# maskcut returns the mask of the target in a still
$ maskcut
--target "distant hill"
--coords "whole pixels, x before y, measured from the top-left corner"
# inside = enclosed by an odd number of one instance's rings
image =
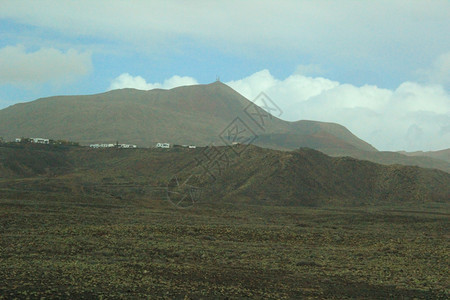
[[[146,91],[131,89],[115,90],[100,94],[83,96],[59,96],[39,99],[32,102],[17,104],[0,111],[0,135],[7,140],[12,140],[17,137],[38,137],[76,141],[86,145],[92,143],[129,143],[144,147],[154,146],[157,142],[165,142],[173,144],[192,144],[200,146],[230,144],[234,141],[248,143],[268,148],[283,150],[292,150],[303,147],[309,147],[334,156],[349,156],[385,164],[401,164],[440,169],[450,173],[450,163],[431,157],[426,158],[407,156],[402,154],[378,152],[374,147],[355,136],[346,128],[338,124],[304,120],[293,122],[287,122],[266,113],[247,99],[223,83],[217,82],[211,84],[181,87],[168,90],[157,89]],[[234,133],[243,131],[242,139],[235,139]]]
[[[424,151],[410,152],[400,151],[399,153],[403,155],[415,157],[428,157],[439,160],[444,161],[450,164],[450,148],[446,149],[437,151],[432,151],[422,152]]]
[[[366,160],[374,162],[385,165],[389,165],[396,164],[405,165],[416,166],[424,168],[432,168],[441,170],[450,173],[450,162],[441,159],[437,157],[416,155],[407,155],[398,152],[382,151],[375,152],[371,151],[357,150],[358,149],[350,150],[340,150],[332,149],[328,151],[326,150],[322,151],[328,155],[335,156],[350,156],[362,160]]]
[[[283,151],[270,151],[266,149],[251,147],[249,151],[245,151],[241,159],[235,167],[227,169],[223,175],[212,186],[212,195],[222,195],[227,199],[242,197],[250,202],[261,201],[276,205],[347,206],[413,203],[417,204],[432,201],[449,203],[450,197],[450,174],[444,172],[408,166],[395,165],[387,166],[346,157],[333,158],[311,149],[301,149],[287,152]]]
[[[346,157],[333,158],[311,149],[301,149],[287,152],[242,145],[231,147],[184,149],[94,149],[79,147],[66,147],[35,145],[0,146],[0,192],[6,197],[14,198],[27,197],[39,197],[58,199],[76,197],[96,197],[104,200],[112,197],[125,200],[167,200],[167,191],[173,192],[172,200],[191,194],[193,187],[201,196],[196,201],[204,202],[219,201],[224,202],[292,206],[342,206],[420,204],[432,202],[448,203],[450,199],[450,174],[441,171],[400,165],[386,166]],[[215,150],[224,155],[220,157],[221,166],[207,159]]]

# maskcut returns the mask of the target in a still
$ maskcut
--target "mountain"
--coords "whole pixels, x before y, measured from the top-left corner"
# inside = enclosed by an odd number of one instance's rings
[[[186,144],[207,145],[211,143],[224,144],[220,136],[236,118],[239,125],[247,130],[249,137],[258,136],[254,142],[281,148],[288,148],[305,146],[320,149],[361,149],[374,152],[376,149],[359,139],[344,127],[336,124],[309,121],[287,122],[266,114],[263,124],[256,122],[249,115],[256,111],[251,102],[221,82],[216,82],[212,84],[182,87],[169,90],[158,89],[147,91],[129,89],[115,90],[101,94],[85,96],[60,96],[40,99],[31,102],[14,105],[0,111],[0,135],[9,140],[23,136],[73,140],[83,144],[120,142],[137,144],[144,147],[153,146],[158,142],[166,142],[174,144]],[[261,109],[256,112],[264,113]],[[248,114],[243,110],[247,109]]]
[[[450,173],[450,163],[430,157],[426,158],[393,153],[379,152],[369,144],[361,140],[344,127],[338,124],[304,120],[293,122],[287,122],[269,114],[223,83],[216,82],[212,84],[180,87],[169,90],[156,89],[147,91],[131,89],[115,90],[100,94],[83,96],[56,96],[14,105],[0,111],[0,135],[7,140],[12,140],[17,137],[40,137],[58,140],[72,140],[85,145],[93,143],[129,143],[144,147],[154,146],[157,142],[165,142],[173,144],[191,144],[202,146],[211,144],[220,145],[230,145],[234,142],[250,143],[263,147],[281,150],[291,150],[303,147],[312,148],[333,156],[350,156],[384,164],[399,164],[441,169]]]
[[[64,147],[48,145],[12,145],[0,146],[0,190],[4,197],[14,198],[41,197],[48,199],[94,198],[104,201],[110,198],[134,201],[170,200],[177,205],[184,205],[196,202],[237,204],[241,203],[290,206],[339,206],[384,205],[438,203],[447,203],[450,199],[450,174],[441,171],[401,165],[386,166],[346,157],[334,158],[312,149],[300,149],[293,151],[277,151],[254,146],[238,145],[231,147],[205,147],[194,149],[175,148],[171,149],[90,149],[86,147]]]

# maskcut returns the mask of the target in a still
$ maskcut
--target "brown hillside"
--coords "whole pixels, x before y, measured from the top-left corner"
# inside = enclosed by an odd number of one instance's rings
[[[12,197],[25,197],[26,193],[47,198],[70,197],[112,197],[125,200],[136,199],[166,199],[168,190],[175,193],[170,200],[177,201],[194,189],[200,193],[192,201],[221,202],[305,206],[344,206],[412,204],[435,202],[447,203],[450,199],[450,174],[440,171],[395,165],[385,166],[349,158],[332,158],[310,148],[287,152],[265,149],[253,146],[243,149],[244,145],[232,147],[185,149],[113,149],[97,150],[86,148],[64,148],[32,145],[32,146],[0,147],[0,187],[3,193],[8,193]],[[223,154],[220,168],[205,157],[211,157],[212,150]],[[242,151],[239,157],[233,151]],[[181,184],[174,184],[174,177]]]

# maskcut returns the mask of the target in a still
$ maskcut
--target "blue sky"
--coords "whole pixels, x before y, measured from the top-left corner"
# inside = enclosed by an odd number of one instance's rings
[[[103,0],[81,1],[40,1],[0,0],[0,109],[16,103],[54,95],[99,93],[115,88],[132,87],[141,89],[170,88],[181,85],[213,82],[217,77],[251,100],[263,90],[285,111],[281,118],[289,121],[308,119],[340,123],[362,138],[381,150],[436,150],[450,147],[450,1],[346,1],[287,1],[107,1]]]

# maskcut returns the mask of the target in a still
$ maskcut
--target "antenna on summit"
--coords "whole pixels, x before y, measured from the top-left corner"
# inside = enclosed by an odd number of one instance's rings
[[[216,82],[220,82],[220,76],[216,76]]]

